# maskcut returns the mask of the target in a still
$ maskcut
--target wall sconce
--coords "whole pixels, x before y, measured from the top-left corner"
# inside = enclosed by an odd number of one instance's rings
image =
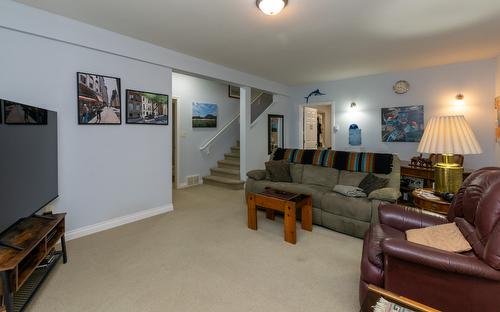
[[[463,106],[465,102],[464,101],[464,95],[460,93],[455,96],[455,105],[459,106]]]

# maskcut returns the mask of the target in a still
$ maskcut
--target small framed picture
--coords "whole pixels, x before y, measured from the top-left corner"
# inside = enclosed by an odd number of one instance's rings
[[[217,128],[217,124],[218,106],[217,104],[213,104],[193,102],[192,107],[192,128]]]
[[[126,124],[140,124],[163,125],[168,125],[168,102],[169,98],[168,95],[142,91],[132,90],[126,89]]]
[[[77,74],[78,102],[78,123],[81,125],[121,125],[121,97],[120,78],[106,76],[79,72]]]
[[[240,88],[236,86],[229,85],[228,88],[228,95],[231,99],[232,98],[240,99]]]

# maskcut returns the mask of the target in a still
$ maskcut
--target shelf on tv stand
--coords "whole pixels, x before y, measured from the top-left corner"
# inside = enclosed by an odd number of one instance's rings
[[[6,312],[16,312],[19,306],[22,311],[52,268],[61,256],[66,264],[67,260],[64,236],[65,230],[65,214],[54,214],[43,218],[33,216],[20,221],[11,228],[3,235],[2,240],[6,245],[19,246],[23,250],[18,250],[14,248],[0,246],[0,292]],[[56,252],[58,256],[54,262],[48,266],[49,268],[42,271],[37,268],[40,264],[54,248],[56,244],[60,239],[62,252]],[[25,296],[20,296],[16,293],[26,284],[34,284],[34,281],[30,280],[32,277],[37,280],[36,287],[30,287],[30,292]]]

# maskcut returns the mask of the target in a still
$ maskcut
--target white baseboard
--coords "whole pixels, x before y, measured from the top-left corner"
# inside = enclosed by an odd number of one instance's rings
[[[117,227],[123,225],[134,222],[151,217],[173,211],[173,204],[170,204],[158,207],[119,217],[111,219],[91,225],[82,227],[71,231],[66,232],[65,236],[67,241],[75,239],[96,233]]]

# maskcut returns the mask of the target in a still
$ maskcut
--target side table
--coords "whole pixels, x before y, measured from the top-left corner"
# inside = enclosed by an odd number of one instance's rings
[[[429,211],[441,214],[447,214],[450,206],[450,203],[439,198],[437,196],[433,196],[437,198],[430,198],[424,195],[428,194],[432,194],[432,189],[428,188],[422,189],[415,189],[412,193],[414,203],[418,208]]]

